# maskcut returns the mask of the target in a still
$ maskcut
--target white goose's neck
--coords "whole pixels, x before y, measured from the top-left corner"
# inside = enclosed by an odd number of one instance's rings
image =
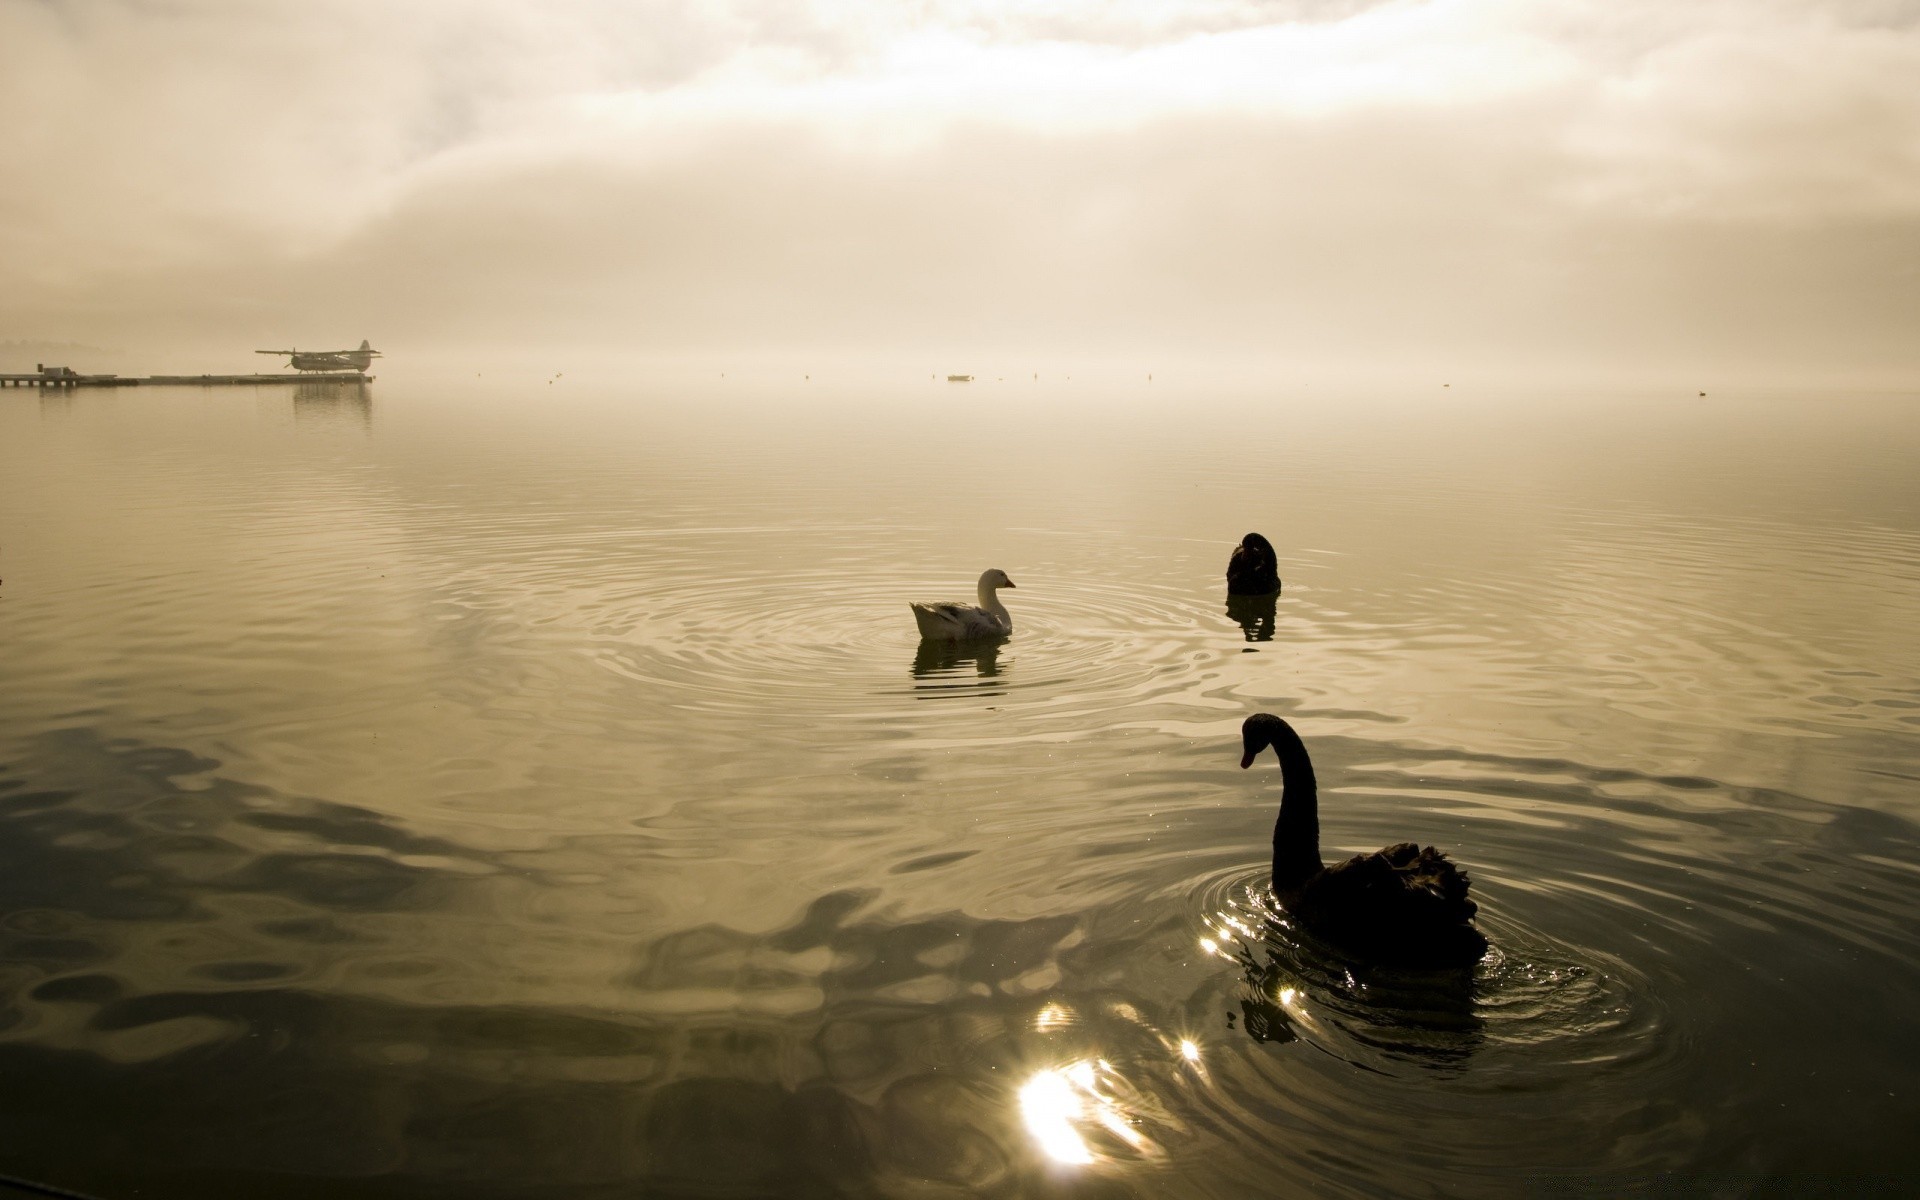
[[[979,584],[977,592],[980,606],[993,615],[1009,629],[1011,628],[1011,621],[1009,612],[999,600],[997,594],[999,589],[985,582]]]

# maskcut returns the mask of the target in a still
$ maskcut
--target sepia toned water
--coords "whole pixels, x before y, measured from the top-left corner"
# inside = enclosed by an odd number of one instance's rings
[[[370,386],[0,393],[0,1172],[111,1197],[1089,1196],[1738,1195],[1920,1173],[1920,620],[1920,396],[1319,393],[1282,384],[1228,394],[1175,380],[929,382],[406,379]],[[1408,839],[1439,844],[1469,869],[1493,952],[1468,978],[1351,970],[1277,921],[1263,892],[1278,766],[1237,769],[1239,721],[1260,709],[1287,716],[1315,756],[1328,858]],[[920,647],[907,601],[962,598],[987,566],[1011,575],[1015,635],[1000,646]],[[1226,605],[1221,570],[1249,529],[1277,545],[1285,591],[1273,605]]]

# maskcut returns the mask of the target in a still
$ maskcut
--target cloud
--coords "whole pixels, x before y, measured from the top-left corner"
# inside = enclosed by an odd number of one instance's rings
[[[1436,0],[1377,3],[613,3],[89,3],[0,7],[0,33],[27,66],[0,81],[0,163],[43,165],[0,188],[0,267],[25,285],[0,302],[0,322],[24,335],[94,338],[352,330],[446,344],[502,337],[666,349],[810,346],[913,348],[953,340],[1026,352],[1261,354],[1583,365],[1632,359],[1912,373],[1920,172],[1920,5],[1771,3],[1737,5]]]

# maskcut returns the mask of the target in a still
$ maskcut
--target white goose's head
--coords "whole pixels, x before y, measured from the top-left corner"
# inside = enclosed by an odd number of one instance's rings
[[[1015,588],[1015,585],[1002,569],[988,569],[980,578],[978,586],[982,594],[1001,588]]]

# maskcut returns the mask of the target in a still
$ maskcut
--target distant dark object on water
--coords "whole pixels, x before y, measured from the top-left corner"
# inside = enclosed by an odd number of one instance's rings
[[[1277,556],[1271,544],[1259,533],[1248,533],[1232,553],[1226,572],[1229,595],[1266,595],[1279,592],[1282,585],[1277,573]]]
[[[1706,397],[1707,393],[1705,391],[1701,391],[1698,393],[1699,397]]]
[[[1290,725],[1273,714],[1259,713],[1244,721],[1242,769],[1249,767],[1261,751],[1273,747],[1282,764],[1283,794],[1273,834],[1272,889],[1276,900],[1316,936],[1353,958],[1378,964],[1430,968],[1471,966],[1485,954],[1489,942],[1472,924],[1478,906],[1468,898],[1469,878],[1437,849],[1404,842],[1327,867],[1320,860],[1316,778],[1306,748]]]
[[[973,382],[974,376],[967,374],[950,374],[946,377],[948,382]]]

